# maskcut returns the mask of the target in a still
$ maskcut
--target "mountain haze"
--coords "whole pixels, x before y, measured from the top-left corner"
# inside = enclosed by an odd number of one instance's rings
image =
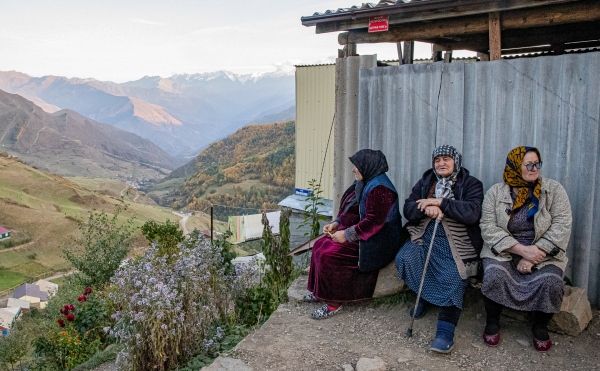
[[[32,102],[16,94],[10,94],[0,90],[0,148],[18,156],[29,164],[50,172],[66,176],[84,176],[119,178],[155,178],[166,174],[179,165],[178,161],[150,141],[132,133],[90,119],[70,109],[61,110],[51,114],[43,110]]]
[[[248,122],[268,114],[279,112],[295,105],[295,78],[293,74],[280,71],[269,73],[241,75],[223,71],[199,74],[180,74],[167,78],[146,76],[138,80],[120,84],[92,79],[69,78],[56,76],[32,77],[21,72],[0,72],[0,89],[29,99],[47,112],[68,108],[90,118],[131,132],[148,139],[172,155],[178,155],[192,152],[226,136]]]

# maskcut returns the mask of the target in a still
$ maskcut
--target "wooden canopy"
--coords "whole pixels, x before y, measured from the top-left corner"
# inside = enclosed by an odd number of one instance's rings
[[[302,18],[303,26],[316,26],[316,33],[343,31],[338,38],[339,44],[345,46],[344,55],[353,55],[356,50],[355,44],[370,43],[405,43],[404,63],[412,63],[412,54],[412,41],[434,43],[434,60],[441,60],[441,51],[468,50],[478,52],[482,60],[499,60],[502,54],[512,54],[543,51],[561,54],[567,49],[576,49],[600,46],[600,0],[430,0],[410,2],[383,0],[378,4],[337,10]],[[369,16],[389,15],[389,31],[368,33]]]

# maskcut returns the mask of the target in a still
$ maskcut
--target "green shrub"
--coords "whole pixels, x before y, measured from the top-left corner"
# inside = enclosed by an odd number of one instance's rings
[[[22,333],[13,328],[9,335],[4,336],[0,336],[0,363],[4,368],[8,368],[9,364],[14,370],[13,366],[21,361],[27,353],[28,345],[27,337]]]
[[[74,279],[78,280],[81,285],[99,288],[107,284],[128,253],[131,237],[134,231],[132,227],[134,217],[129,218],[124,224],[119,224],[118,217],[122,211],[127,210],[127,206],[123,203],[117,206],[113,214],[109,215],[105,211],[97,212],[90,212],[87,221],[78,221],[79,229],[83,237],[75,240],[71,246],[63,249],[64,257],[80,272],[73,275]]]
[[[168,256],[169,263],[173,255],[178,254],[180,250],[178,245],[185,240],[183,233],[179,228],[179,223],[172,223],[169,219],[164,223],[158,223],[152,220],[148,221],[142,226],[141,231],[148,241],[150,246],[154,243],[156,243],[158,248],[158,252],[160,256]]]

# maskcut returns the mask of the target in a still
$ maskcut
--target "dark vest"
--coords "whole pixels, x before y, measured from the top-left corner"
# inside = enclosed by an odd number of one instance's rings
[[[379,270],[385,267],[393,261],[401,246],[402,219],[399,209],[399,196],[389,212],[384,226],[374,235],[365,241],[359,240],[359,267],[360,271],[367,272]],[[381,185],[386,187],[397,194],[396,189],[386,174],[381,174],[368,182],[363,189],[359,210],[361,221],[366,215],[366,199],[368,194],[376,187]]]

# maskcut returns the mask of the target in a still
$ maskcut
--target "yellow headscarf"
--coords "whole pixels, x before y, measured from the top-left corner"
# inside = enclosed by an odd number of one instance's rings
[[[533,147],[520,146],[510,151],[508,155],[504,171],[503,179],[506,184],[513,187],[518,187],[518,193],[512,210],[515,211],[524,205],[527,199],[529,189],[532,189],[532,198],[531,202],[528,206],[528,211],[527,215],[528,219],[533,217],[537,213],[539,206],[539,202],[541,191],[541,183],[539,178],[533,182],[528,182],[523,179],[521,170],[521,166],[524,157],[527,152],[532,151],[536,153],[540,162],[542,161],[541,156],[538,149]]]

